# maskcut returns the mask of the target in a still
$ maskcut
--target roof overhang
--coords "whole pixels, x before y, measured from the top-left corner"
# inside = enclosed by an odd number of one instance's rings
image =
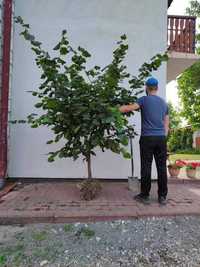
[[[188,53],[174,52],[169,52],[168,54],[169,58],[167,64],[167,83],[168,83],[173,80],[176,80],[177,77],[187,69],[191,66],[198,61],[200,61],[200,56],[195,54]]]
[[[168,7],[170,7],[170,6],[173,1],[174,0],[168,0]]]

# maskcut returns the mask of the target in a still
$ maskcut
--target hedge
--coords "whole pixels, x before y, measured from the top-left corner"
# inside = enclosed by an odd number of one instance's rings
[[[188,128],[183,128],[175,129],[171,130],[168,137],[168,150],[171,152],[176,152],[182,150],[188,150],[192,149],[193,139],[193,131],[191,128],[187,127]]]

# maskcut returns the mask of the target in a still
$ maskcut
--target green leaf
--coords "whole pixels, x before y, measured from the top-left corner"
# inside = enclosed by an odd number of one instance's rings
[[[96,70],[100,70],[101,68],[98,66],[94,66],[95,71]]]
[[[115,118],[112,116],[108,117],[105,117],[102,121],[105,123],[111,123],[115,121]]]
[[[24,23],[22,17],[20,16],[16,16],[18,17],[14,17],[15,21],[15,23],[23,24]]]
[[[74,129],[74,133],[77,134],[81,127],[82,126],[79,126]]]
[[[32,123],[34,124],[31,124],[31,128],[38,128],[40,126],[36,123]]]
[[[129,159],[133,158],[132,157],[130,153],[128,152],[124,153],[123,154],[124,158]]]
[[[51,144],[55,141],[52,140],[50,140],[45,143],[47,144]]]
[[[23,123],[27,123],[27,121],[25,120],[18,120],[18,123],[25,124]]]
[[[30,34],[25,30],[22,34],[23,34],[25,39],[32,42],[36,39],[35,38],[34,36]]]
[[[59,50],[61,46],[61,45],[60,41],[53,49],[54,50]]]
[[[67,30],[63,30],[62,33],[62,35],[66,35],[67,34]]]
[[[57,62],[63,65],[66,63],[65,61],[60,58],[59,59],[58,57]]]
[[[34,106],[37,108],[41,108],[43,104],[44,103],[36,103]]]
[[[121,36],[121,40],[126,40],[127,38],[126,34],[125,34]]]
[[[58,142],[61,138],[62,140],[63,135],[64,134],[60,134],[55,137],[55,142]]]
[[[30,28],[30,25],[28,24],[23,24],[23,27],[28,28]]]
[[[65,158],[65,153],[62,151],[60,151],[58,155],[59,158]]]
[[[68,51],[67,47],[64,46],[60,48],[60,53],[61,55],[65,55],[69,52]]]
[[[54,109],[58,107],[59,106],[59,102],[54,99],[49,99],[46,101],[48,109]]]
[[[48,158],[48,162],[54,162],[55,160],[53,155],[49,157]]]
[[[121,148],[121,152],[124,158],[127,159],[131,159],[132,157],[130,153],[124,148]]]
[[[31,43],[33,46],[40,47],[42,43],[37,41],[31,41]]]
[[[41,50],[37,48],[33,47],[31,48],[35,53],[36,55],[40,55],[41,54]]]
[[[78,49],[82,54],[84,57],[91,57],[91,55],[88,51],[81,47],[78,47]]]
[[[127,136],[122,136],[120,139],[121,144],[124,144],[122,145],[127,146],[129,142],[129,140]]]
[[[17,122],[17,120],[10,120],[9,123],[14,124],[18,123]]]
[[[32,94],[33,96],[37,96],[38,94],[38,92],[33,91]]]

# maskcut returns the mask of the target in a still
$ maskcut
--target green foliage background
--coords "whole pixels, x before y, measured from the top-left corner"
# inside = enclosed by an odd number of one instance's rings
[[[181,115],[180,111],[175,108],[174,107],[171,102],[168,103],[169,113],[170,124],[169,127],[171,129],[176,129],[181,127],[181,123],[182,119],[181,120]]]
[[[199,129],[200,127],[200,60],[193,65],[185,71],[183,73],[178,79],[178,89],[179,95],[182,105],[182,114],[187,120],[189,125],[190,125],[195,129]],[[188,15],[196,16],[200,19],[200,2],[195,0],[194,1],[190,1],[190,5],[187,9],[186,11]],[[200,35],[198,32],[196,35],[196,53],[200,55]],[[200,27],[198,24],[198,28],[200,29]]]
[[[175,128],[171,130],[168,139],[168,150],[171,152],[175,152],[187,150],[192,150],[193,138],[193,131],[192,129],[188,127],[189,128],[183,128],[175,129]]]

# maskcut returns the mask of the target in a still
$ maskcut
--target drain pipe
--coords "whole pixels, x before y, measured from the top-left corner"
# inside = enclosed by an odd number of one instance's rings
[[[8,117],[8,102],[9,96],[10,74],[10,52],[11,42],[12,20],[12,0],[4,0],[3,3],[3,19],[2,21],[3,25],[2,46],[2,68],[1,83],[2,87],[0,105],[0,189],[4,186],[6,177],[7,177],[7,139]]]

